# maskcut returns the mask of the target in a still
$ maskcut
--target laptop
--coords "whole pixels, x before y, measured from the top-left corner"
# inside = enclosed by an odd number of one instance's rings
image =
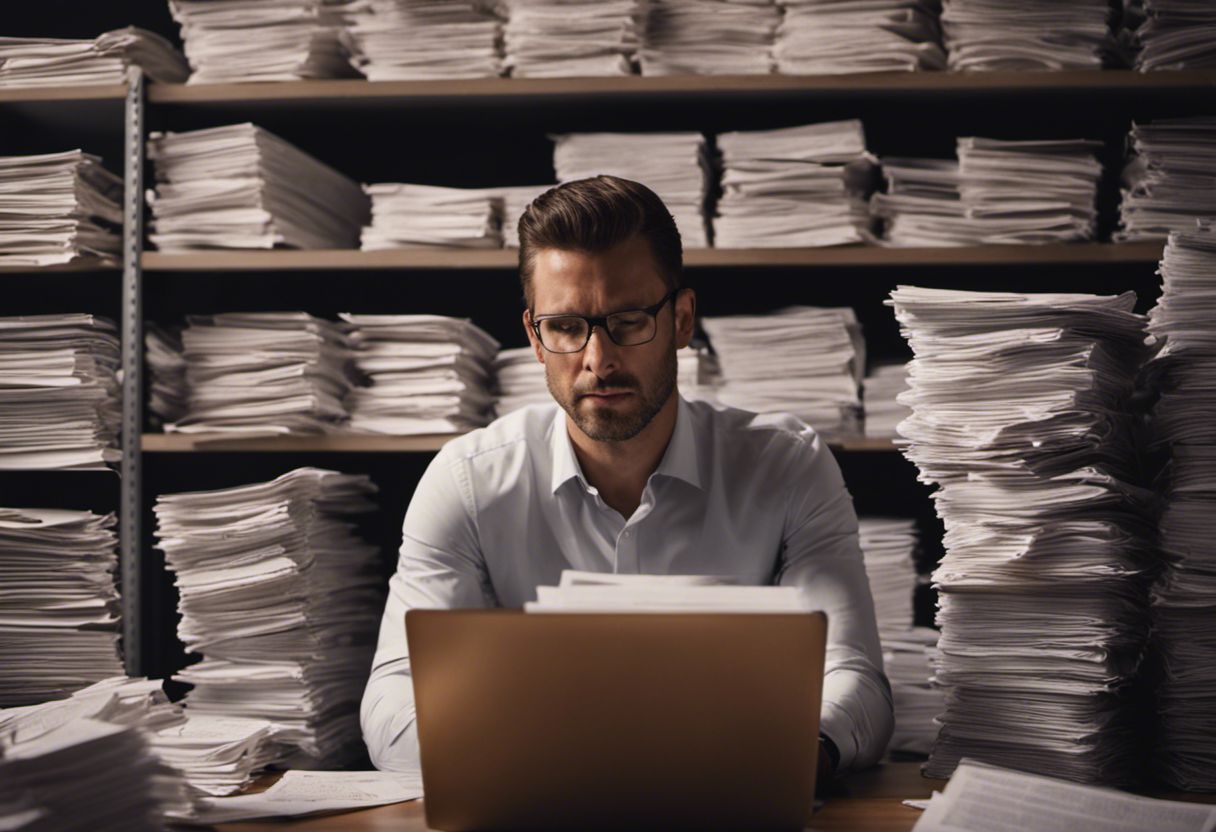
[[[499,610],[410,610],[405,619],[415,695],[427,824],[437,830],[666,829],[801,830],[809,824],[815,783],[826,638],[825,614],[619,613],[534,614]]]

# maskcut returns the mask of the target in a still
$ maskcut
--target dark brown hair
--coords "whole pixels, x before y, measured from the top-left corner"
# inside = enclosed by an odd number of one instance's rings
[[[519,219],[519,271],[525,302],[531,307],[531,278],[537,253],[543,249],[603,252],[639,234],[647,242],[660,274],[671,292],[681,287],[682,265],[682,244],[674,219],[662,201],[652,190],[637,182],[613,176],[600,176],[564,183],[545,192],[532,201]]]

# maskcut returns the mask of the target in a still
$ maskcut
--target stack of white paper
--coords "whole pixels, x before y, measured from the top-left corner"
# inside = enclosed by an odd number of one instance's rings
[[[495,408],[498,417],[530,405],[539,404],[548,405],[554,401],[547,387],[543,365],[538,361],[533,347],[526,347],[501,350],[495,358],[494,365],[497,393]]]
[[[345,9],[347,23],[344,40],[349,46],[353,65],[371,81],[453,79],[497,76],[502,74],[502,60],[498,46],[502,28],[501,19],[481,3],[470,0],[357,0]]]
[[[773,71],[773,49],[775,34],[781,15],[775,0],[650,0],[639,56],[643,75],[722,74],[767,74]]]
[[[789,307],[769,315],[713,317],[702,318],[702,325],[717,356],[721,370],[718,399],[722,404],[760,413],[789,412],[810,424],[820,435],[829,436],[859,432],[861,412],[859,390],[864,359],[864,340],[852,309],[845,308]]]
[[[121,390],[117,376],[121,360],[121,348],[115,325],[107,319],[84,313],[0,317],[0,469],[101,468],[122,458],[117,444],[121,418]]]
[[[381,183],[363,186],[371,201],[371,223],[362,229],[361,244],[362,250],[373,250],[420,246],[454,248],[502,248],[502,199],[491,190],[455,188],[413,184]]]
[[[554,187],[554,184],[539,185],[502,187],[492,189],[492,192],[502,200],[502,233],[504,246],[510,248],[519,248],[518,223],[527,208],[534,199]]]
[[[36,267],[67,263],[82,257],[94,257],[114,261],[120,250],[123,180],[103,168],[99,157],[76,150],[66,152],[26,156],[0,157],[0,266]]]
[[[776,34],[774,53],[777,71],[783,74],[832,74],[946,69],[946,55],[941,45],[936,3],[929,0],[780,0],[784,13]]]
[[[24,87],[126,84],[128,67],[139,66],[149,77],[162,82],[184,82],[190,72],[185,59],[169,42],[159,35],[136,27],[127,27],[102,34],[94,39],[71,39],[0,37],[0,88]]]
[[[876,365],[863,381],[864,429],[866,437],[881,438],[893,438],[897,435],[896,426],[911,413],[906,406],[896,399],[907,387],[907,367],[905,362]]]
[[[377,315],[344,313],[341,317],[353,326],[351,336],[356,366],[370,381],[370,386],[353,388],[347,399],[351,428],[354,432],[397,435],[457,432],[483,426],[490,420],[493,406],[493,362],[500,344],[469,320],[430,315]]]
[[[1104,0],[1073,0],[1063,3],[1052,0],[1028,0],[1015,4],[999,0],[942,0],[941,24],[950,70],[998,71],[1102,69],[1105,57],[1114,50],[1114,39],[1110,24],[1111,6]]]
[[[123,673],[118,651],[119,598],[115,578],[117,567],[115,517],[84,511],[38,508],[0,508],[0,666],[0,706],[5,707],[61,698],[100,679]]]
[[[961,179],[957,159],[883,157],[880,163],[886,191],[874,193],[870,201],[870,213],[879,223],[878,235],[873,241],[883,245],[900,246],[951,246],[975,244],[983,232],[979,223],[970,217],[960,195]]]
[[[610,175],[641,182],[657,194],[675,219],[684,248],[704,248],[708,245],[704,208],[708,187],[710,166],[704,136],[698,133],[586,133],[555,136],[554,167],[559,181],[565,182],[603,175]]]
[[[193,71],[189,79],[191,84],[275,81],[356,76],[341,38],[343,18],[340,13],[343,0],[170,0],[170,12],[180,25],[185,54]]]
[[[343,425],[348,417],[343,401],[354,384],[349,341],[341,325],[300,312],[269,312],[261,313],[227,313],[211,316],[190,316],[182,335],[186,368],[188,413],[182,418],[165,426],[166,431],[189,433],[214,432],[246,432],[276,434],[329,432]]]
[[[158,544],[177,583],[181,615],[178,633],[188,651],[203,654],[203,660],[182,670],[174,679],[194,685],[185,700],[188,714],[262,719],[275,725],[275,740],[295,748],[314,764],[337,765],[359,744],[358,706],[375,642],[376,628],[383,604],[376,549],[354,535],[353,515],[371,510],[375,485],[365,476],[310,468],[299,468],[271,481],[215,491],[160,495],[155,505]]]
[[[893,633],[882,638],[885,671],[892,687],[895,721],[894,729],[888,749],[892,754],[925,756],[930,753],[938,734],[937,720],[946,709],[944,692],[932,683],[933,670],[939,631],[926,627],[914,627],[899,633]]]
[[[1164,678],[1155,689],[1161,719],[1158,739],[1158,762],[1152,769],[1180,789],[1216,791],[1216,726],[1209,717],[1216,709],[1216,636],[1211,625],[1216,609],[1216,483],[1216,332],[1211,323],[1216,312],[1216,229],[1209,223],[1195,229],[1170,234],[1162,262],[1163,294],[1150,314],[1149,331],[1163,346],[1148,367],[1148,377],[1160,395],[1154,412],[1153,435],[1156,445],[1169,450],[1170,458],[1163,483],[1164,509],[1159,521],[1159,543],[1168,565],[1154,589],[1155,639],[1164,658]]]
[[[249,123],[178,133],[151,133],[147,155],[155,162],[156,188],[148,196],[153,216],[149,238],[160,250],[171,251],[212,248],[357,248],[361,229],[369,220],[369,201],[359,185],[278,137]]]
[[[1144,19],[1134,31],[1134,40],[1140,46],[1135,58],[1135,68],[1143,72],[1162,70],[1210,70],[1216,68],[1216,6],[1202,0],[1142,0]]]
[[[175,422],[185,417],[189,412],[187,372],[187,364],[183,355],[180,328],[164,328],[148,321],[145,325],[145,357],[148,370],[148,405],[153,425],[163,429],[165,423]]]
[[[862,122],[851,120],[769,130],[725,133],[716,136],[722,163],[722,192],[713,223],[714,243],[717,248],[782,247],[814,247],[860,242],[869,222],[866,200],[873,167],[866,150]]]
[[[716,356],[712,354],[706,346],[698,343],[677,350],[677,384],[680,395],[687,399],[717,402],[717,389],[720,382],[720,370]]]
[[[945,527],[945,555],[932,578],[939,592],[937,622],[941,630],[934,680],[946,690],[947,704],[927,771],[932,776],[948,776],[963,755],[1083,781],[1125,782],[1135,753],[1137,715],[1119,695],[1136,672],[1147,630],[1144,568],[1147,561],[1144,516],[1151,494],[1131,483],[1136,469],[1128,402],[1143,354],[1144,317],[1134,313],[1135,295],[982,293],[900,286],[890,299],[915,355],[909,366],[910,390],[901,397],[914,411],[900,426],[907,457],[919,467],[921,481],[939,486],[933,497]]]
[[[1216,117],[1164,119],[1146,123],[1134,123],[1128,138],[1132,153],[1123,171],[1122,202],[1120,212],[1120,230],[1114,235],[1117,241],[1164,239],[1170,230],[1189,228],[1197,218],[1216,216]]]
[[[504,32],[505,63],[513,77],[578,77],[634,75],[634,61],[639,42],[639,31],[645,24],[645,0],[507,0],[509,15]]]
[[[915,520],[890,517],[860,517],[859,522],[859,540],[873,598],[880,637],[885,641],[888,636],[904,633],[914,626],[914,597],[918,579],[914,558],[919,543]]]
[[[537,601],[525,603],[525,612],[531,613],[706,612],[763,613],[795,613],[809,610],[797,586],[737,586],[731,579],[699,575],[647,575],[582,572],[564,569],[558,587],[543,586],[537,587]]]

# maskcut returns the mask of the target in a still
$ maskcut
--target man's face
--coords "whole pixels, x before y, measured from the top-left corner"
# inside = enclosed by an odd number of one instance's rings
[[[657,313],[655,338],[646,344],[618,347],[599,326],[595,328],[585,348],[578,353],[559,354],[546,351],[536,338],[528,311],[524,315],[525,328],[539,360],[545,365],[546,382],[552,395],[578,427],[590,440],[619,443],[639,434],[669,400],[675,389],[677,366],[676,349],[687,345],[692,335],[695,303],[692,291],[686,289]],[[558,314],[601,316],[620,311],[650,307],[662,299],[669,291],[658,270],[645,239],[634,237],[608,251],[597,253],[552,249],[538,251],[532,275],[532,312],[538,317]]]

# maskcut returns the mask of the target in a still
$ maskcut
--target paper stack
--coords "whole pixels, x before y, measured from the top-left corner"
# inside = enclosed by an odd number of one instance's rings
[[[0,708],[61,698],[96,681],[123,672],[118,650],[119,598],[116,582],[117,558],[114,514],[100,515],[85,511],[38,508],[0,508],[0,664],[6,669],[0,677]]]
[[[101,468],[122,458],[118,445],[121,417],[121,391],[117,376],[121,360],[121,348],[115,325],[107,319],[84,313],[0,317],[0,469]]]
[[[886,191],[873,194],[870,201],[870,213],[879,223],[879,231],[873,242],[893,246],[957,246],[974,244],[983,232],[979,223],[969,216],[960,194],[961,179],[957,159],[897,157],[883,157],[880,162]]]
[[[1146,506],[1152,494],[1130,482],[1136,463],[1127,401],[1143,354],[1144,318],[1134,313],[1135,293],[1117,295],[982,293],[900,286],[891,295],[892,306],[916,357],[909,365],[910,390],[901,397],[914,411],[899,427],[907,442],[904,454],[919,467],[921,481],[939,486],[933,497],[945,527],[945,555],[932,578],[939,592],[937,622],[941,631],[934,679],[947,694],[940,732],[926,771],[932,777],[947,777],[962,756],[1081,781],[1127,782],[1135,753],[1138,715],[1121,695],[1137,668],[1146,635]]]
[[[781,15],[775,0],[650,0],[639,55],[642,75],[727,74],[767,74],[773,71],[773,49],[775,34]]]
[[[351,77],[356,75],[341,39],[343,18],[340,13],[342,3],[329,0],[170,0],[169,7],[174,19],[180,24],[185,54],[193,71],[188,81],[192,84],[298,80],[313,78]]]
[[[502,200],[502,233],[504,246],[510,248],[519,248],[518,223],[524,212],[534,199],[554,187],[554,184],[492,188],[492,192]]]
[[[502,61],[498,45],[503,24],[497,15],[471,0],[357,0],[345,10],[347,22],[344,39],[349,48],[352,64],[371,81],[422,80],[491,77],[502,75]]]
[[[166,431],[187,433],[230,432],[273,434],[331,432],[345,423],[347,416],[343,401],[355,381],[350,362],[350,345],[342,326],[301,312],[268,312],[260,313],[227,313],[211,316],[189,316],[182,337],[186,367],[188,415],[165,426]]]
[[[147,155],[155,162],[156,188],[148,196],[153,216],[149,238],[163,252],[213,248],[357,248],[361,229],[369,220],[369,200],[356,183],[274,135],[249,123],[178,133],[151,133]]]
[[[371,201],[371,223],[362,229],[361,246],[364,251],[408,247],[481,248],[502,248],[502,199],[489,190],[456,188],[411,184],[382,183],[363,186]]]
[[[504,31],[505,63],[513,77],[569,77],[634,75],[634,61],[639,42],[639,31],[645,24],[645,0],[508,0],[509,18]]]
[[[543,365],[538,362],[533,347],[528,347],[500,350],[494,363],[497,392],[495,411],[498,417],[530,405],[538,404],[549,405],[554,401],[547,387]]]
[[[525,603],[525,613],[691,612],[792,613],[808,612],[808,608],[799,588],[791,586],[738,586],[729,578],[698,575],[652,575],[597,573],[563,570],[558,587],[538,586],[536,601]]]
[[[1216,229],[1209,222],[1198,228],[1171,233],[1161,263],[1163,294],[1150,314],[1149,332],[1163,345],[1147,369],[1147,377],[1159,394],[1153,421],[1154,444],[1169,451],[1170,459],[1161,482],[1164,508],[1159,520],[1159,544],[1168,564],[1153,590],[1154,636],[1163,659],[1164,679],[1155,686],[1159,714],[1158,759],[1152,770],[1179,789],[1216,791],[1216,726],[1209,717],[1216,709],[1216,636],[1211,625],[1216,609],[1216,553],[1211,542],[1216,536],[1216,376],[1216,332],[1211,325],[1216,308]]]
[[[677,350],[677,384],[680,395],[687,399],[717,402],[717,389],[720,382],[720,370],[716,356],[712,354],[706,345],[694,342],[690,346]]]
[[[83,257],[95,257],[114,262],[120,251],[120,230],[123,220],[121,206],[123,180],[103,168],[99,157],[76,150],[66,152],[26,156],[0,157],[0,266],[37,267],[68,263]]]
[[[370,381],[370,386],[353,388],[347,398],[351,429],[356,432],[399,435],[461,432],[488,424],[493,406],[493,362],[500,344],[469,320],[430,315],[378,315],[345,313],[340,316],[354,328],[351,334],[356,366]]]
[[[875,365],[863,381],[864,425],[865,436],[873,438],[892,438],[897,435],[896,426],[911,413],[906,405],[900,403],[897,398],[907,387],[907,367],[905,362]]]
[[[705,248],[708,244],[704,208],[709,179],[710,163],[704,135],[697,133],[586,133],[555,136],[554,166],[559,182],[565,182],[603,175],[610,175],[641,182],[657,194],[675,219],[684,248]]]
[[[833,74],[946,69],[946,55],[941,45],[936,3],[929,0],[779,0],[784,13],[776,34],[774,53],[777,72],[784,74]]]
[[[158,544],[177,583],[181,619],[177,632],[188,651],[203,654],[203,660],[184,669],[173,678],[194,686],[185,699],[187,714],[262,719],[275,725],[275,740],[296,749],[315,766],[337,766],[359,743],[358,706],[374,647],[377,624],[383,605],[376,549],[354,535],[353,515],[373,510],[374,485],[366,476],[302,467],[271,481],[215,491],[160,495],[155,505]]]
[[[1140,48],[1135,57],[1134,67],[1143,72],[1163,70],[1210,70],[1216,68],[1216,6],[1199,0],[1142,0],[1144,19],[1134,31],[1134,39]]]
[[[862,122],[853,120],[760,131],[723,133],[716,137],[722,163],[722,198],[718,201],[713,227],[716,248],[785,247],[813,247],[860,242],[869,224],[867,199],[873,167],[866,150]]]
[[[189,413],[187,370],[179,328],[166,328],[146,321],[144,335],[146,364],[148,371],[148,405],[153,425],[163,429],[165,423],[173,423],[182,419]]]
[[[137,66],[157,82],[184,82],[190,72],[185,59],[169,41],[154,33],[133,26],[104,33],[94,39],[71,39],[0,37],[0,88],[126,84],[128,67]]]
[[[859,393],[864,357],[864,341],[853,311],[847,308],[820,308],[800,306],[783,309],[769,315],[749,316],[705,317],[701,322],[722,368],[718,399],[722,404],[760,413],[789,412],[808,423],[820,434],[829,437],[860,432],[861,403]]]
[[[997,0],[942,0],[941,22],[950,70],[1008,71],[1101,69],[1105,58],[1114,50],[1114,39],[1110,24],[1111,8],[1107,0],[1073,0],[1064,4],[1053,0],[1028,0],[1015,4]]]
[[[1164,239],[1171,230],[1191,227],[1196,219],[1216,216],[1216,117],[1164,119],[1146,123],[1134,123],[1128,138],[1132,153],[1123,171],[1122,202],[1120,210],[1120,228],[1115,235],[1116,241],[1130,241]]]

